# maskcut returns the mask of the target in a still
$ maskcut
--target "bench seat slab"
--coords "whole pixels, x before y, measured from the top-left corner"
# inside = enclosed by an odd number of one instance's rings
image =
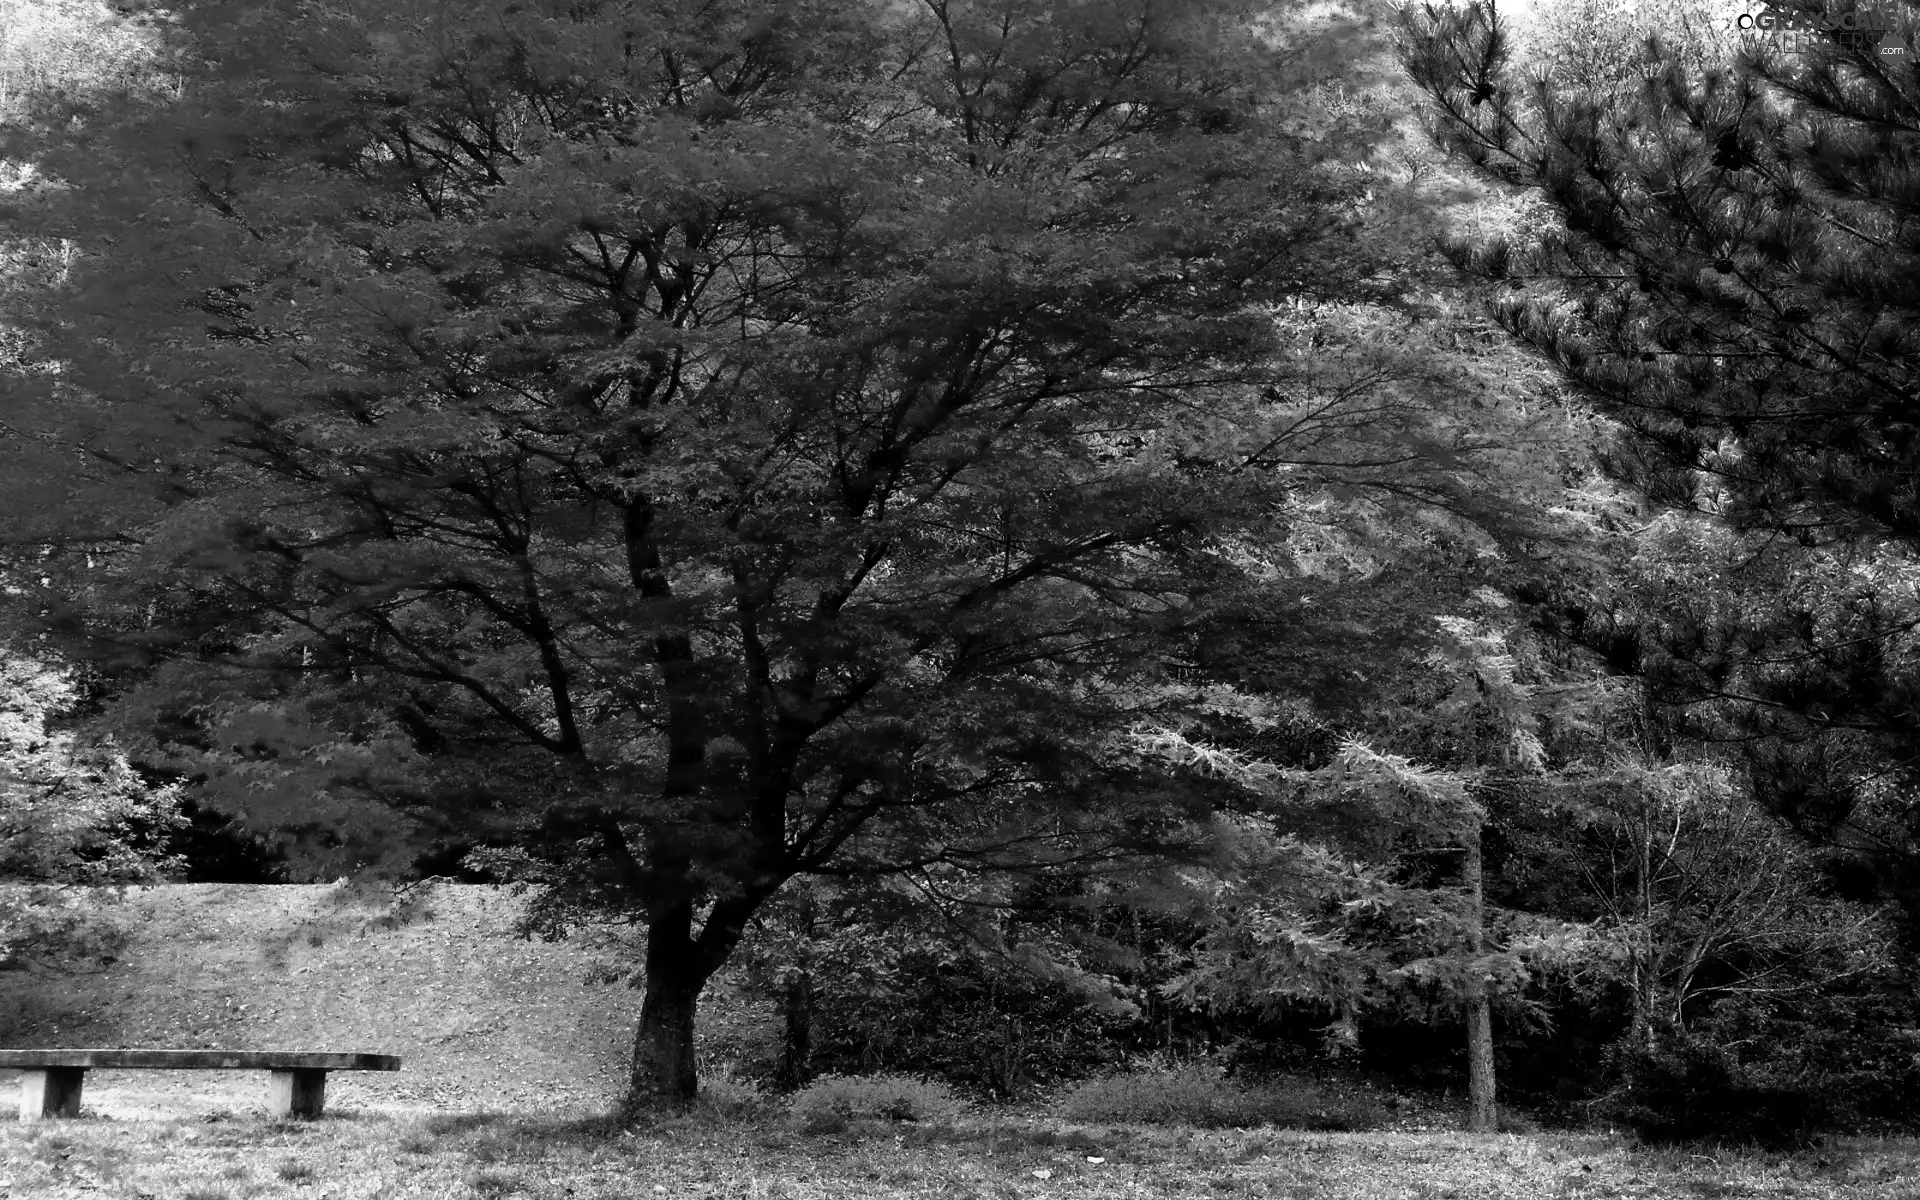
[[[366,1053],[123,1049],[99,1048],[91,1049],[0,1049],[0,1068],[39,1069],[50,1067],[74,1067],[86,1069],[249,1069],[286,1070],[307,1069],[385,1071],[399,1070],[401,1059],[396,1056]]]
[[[18,1118],[25,1123],[47,1118],[71,1118],[79,1116],[85,1068],[50,1067],[26,1070],[22,1074]]]

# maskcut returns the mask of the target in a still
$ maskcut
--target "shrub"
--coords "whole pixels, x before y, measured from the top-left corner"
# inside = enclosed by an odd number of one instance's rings
[[[938,948],[909,950],[887,958],[878,966],[853,962],[814,972],[812,1063],[818,1068],[845,1073],[884,1070],[938,1077],[977,1095],[1006,1097],[1084,1075],[1113,1060],[1115,1038],[1137,1023],[1137,1018],[1100,1007],[1058,981],[1034,977],[1011,965]]]
[[[850,1121],[861,1119],[904,1121],[950,1120],[964,1113],[965,1106],[944,1083],[894,1075],[855,1077],[824,1075],[794,1095],[791,1105],[792,1116],[809,1132],[836,1132],[845,1128]]]
[[[97,890],[103,886],[152,881],[178,865],[165,853],[164,836],[179,824],[177,789],[148,787],[112,742],[85,737],[67,726],[85,699],[73,672],[35,661],[0,642],[0,969],[53,966],[74,969],[111,962],[125,942],[125,932],[99,908],[116,894]],[[96,890],[74,892],[71,884]]]
[[[1063,1116],[1080,1123],[1123,1122],[1216,1128],[1265,1125],[1319,1131],[1363,1130],[1380,1126],[1386,1117],[1382,1109],[1365,1097],[1341,1096],[1311,1082],[1297,1079],[1251,1088],[1237,1087],[1214,1065],[1194,1064],[1166,1070],[1132,1072],[1089,1081],[1071,1090],[1060,1103]]]
[[[1731,1049],[1703,1036],[1673,1031],[1654,1048],[1626,1043],[1615,1049],[1614,1061],[1621,1083],[1596,1105],[1597,1114],[1630,1127],[1643,1141],[1655,1144],[1718,1142],[1781,1149],[1806,1147],[1829,1122],[1821,1097],[1810,1082],[1780,1078],[1740,1062]]]
[[[724,1118],[751,1116],[767,1103],[767,1094],[758,1082],[742,1074],[730,1063],[722,1063],[704,1070],[700,1073],[699,1102],[707,1111]]]
[[[1161,981],[1141,976],[1144,950],[1111,947],[1092,935],[1094,920],[1079,906],[1060,907],[1024,888],[992,929],[975,931],[981,942],[954,937],[948,918],[906,893],[846,893],[816,883],[786,896],[768,922],[743,948],[741,961],[747,985],[793,1019],[788,1030],[804,1032],[782,1057],[788,1087],[814,1072],[860,1076],[887,1072],[942,1079],[968,1096],[1008,1098],[1084,1077],[1114,1062],[1117,1050],[1144,1034],[1157,1037],[1176,1015],[1159,1013],[1151,1023],[1121,993],[1133,996]],[[1134,964],[1123,971],[1114,961],[1116,954]],[[806,986],[793,986],[804,969]],[[1190,1018],[1177,1014],[1183,1032]]]
[[[178,801],[177,816],[165,813],[160,821],[146,816],[128,821],[128,831],[149,841],[176,864],[169,874],[174,882],[272,885],[290,882],[287,850],[253,831],[237,818],[184,796]],[[139,776],[153,786],[187,782],[183,774],[136,765]]]
[[[1307,1080],[1294,1079],[1283,1085],[1268,1085],[1254,1091],[1260,1123],[1280,1128],[1322,1132],[1353,1132],[1377,1129],[1388,1123],[1389,1113],[1370,1095],[1338,1092]]]
[[[1878,980],[1850,980],[1820,995],[1795,997],[1792,1004],[1725,1002],[1694,1030],[1721,1046],[1736,1047],[1742,1077],[1775,1089],[1806,1093],[1813,1109],[1829,1129],[1879,1133],[1908,1132],[1920,1126],[1920,1015],[1913,979],[1890,972]]]
[[[1740,997],[1727,999],[1685,1029],[1661,1028],[1652,1048],[1628,1041],[1617,1044],[1608,1057],[1617,1085],[1594,1106],[1595,1114],[1628,1127],[1649,1143],[1717,1142],[1783,1149],[1802,1147],[1827,1130],[1894,1132],[1914,1128],[1920,1093],[1920,1014],[1911,977],[1889,971],[1873,977],[1838,980],[1834,986],[1784,1002]]]
[[[1069,1092],[1060,1105],[1064,1116],[1080,1123],[1118,1122],[1215,1127],[1250,1124],[1248,1095],[1228,1082],[1216,1067],[1192,1065],[1167,1070],[1125,1073],[1085,1082]]]

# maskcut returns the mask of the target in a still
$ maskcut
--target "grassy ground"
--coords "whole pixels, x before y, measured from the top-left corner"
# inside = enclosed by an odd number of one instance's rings
[[[587,1200],[955,1197],[984,1200],[1158,1196],[1379,1200],[1609,1200],[1631,1197],[1803,1197],[1830,1200],[1910,1200],[1920,1196],[1920,1143],[1853,1141],[1799,1157],[1639,1151],[1614,1138],[1543,1135],[1484,1137],[1420,1130],[1446,1113],[1413,1112],[1396,1132],[1329,1134],[1073,1125],[1035,1114],[978,1114],[952,1124],[857,1124],[837,1135],[808,1134],[736,1085],[729,1102],[628,1135],[596,1119],[616,1097],[638,995],[621,987],[588,987],[583,979],[632,953],[617,942],[530,943],[510,936],[519,901],[498,889],[443,887],[416,896],[402,912],[387,898],[339,888],[183,887],[136,890],[117,911],[128,940],[116,961],[85,973],[0,972],[0,1045],[336,1049],[400,1053],[406,1065],[398,1075],[340,1073],[329,1078],[329,1118],[316,1123],[274,1123],[263,1116],[264,1072],[89,1072],[84,1101],[92,1120],[15,1125],[11,1075],[0,1071],[0,1200],[410,1200],[414,1198]],[[723,988],[703,1007],[703,1057],[715,1064],[765,1053],[772,1016]]]
[[[53,1200],[408,1200],[423,1199],[631,1200],[656,1196],[740,1200],[927,1197],[1082,1200],[1129,1196],[1377,1200],[1612,1200],[1631,1197],[1797,1197],[1857,1200],[1911,1200],[1920,1190],[1913,1143],[1851,1143],[1796,1158],[1631,1151],[1616,1139],[1545,1135],[1208,1133],[981,1119],[936,1127],[873,1125],[826,1137],[802,1135],[777,1118],[682,1117],[637,1134],[622,1134],[594,1121],[446,1115],[430,1118],[344,1113],[310,1124],[231,1119],[52,1122],[0,1129],[0,1196]]]

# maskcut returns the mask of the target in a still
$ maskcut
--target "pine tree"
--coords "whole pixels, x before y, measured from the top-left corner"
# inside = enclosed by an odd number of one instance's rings
[[[1408,11],[1404,62],[1436,107],[1437,134],[1491,179],[1527,188],[1563,220],[1537,223],[1539,232],[1455,244],[1459,261],[1509,289],[1496,310],[1509,329],[1541,350],[1628,430],[1613,465],[1661,502],[1718,512],[1740,527],[1776,529],[1815,543],[1845,537],[1920,542],[1920,472],[1916,472],[1915,397],[1920,394],[1920,232],[1910,219],[1920,183],[1920,82],[1910,48],[1920,10],[1910,3],[1875,6],[1888,27],[1876,41],[1856,30],[1753,36],[1734,62],[1684,57],[1653,39],[1632,65],[1631,86],[1520,81],[1510,32],[1492,3]],[[1797,0],[1770,9],[1824,23],[1825,5]]]
[[[1866,854],[1873,874],[1914,909],[1919,820],[1891,780],[1911,778],[1915,676],[1907,647],[1913,614],[1899,585],[1920,542],[1920,445],[1913,434],[1920,387],[1920,228],[1911,220],[1920,186],[1920,85],[1913,45],[1920,12],[1912,3],[1876,5],[1849,15],[1800,0],[1768,6],[1774,28],[1675,45],[1656,37],[1584,74],[1555,59],[1525,82],[1512,35],[1494,4],[1407,10],[1402,59],[1433,104],[1436,134],[1525,216],[1488,236],[1459,236],[1448,247],[1456,261],[1501,290],[1495,315],[1621,427],[1605,465],[1656,506],[1704,514],[1736,530],[1682,570],[1689,582],[1637,597],[1617,587],[1535,587],[1544,627],[1598,652],[1613,669],[1642,677],[1676,729],[1742,747],[1761,800],[1812,838]]]

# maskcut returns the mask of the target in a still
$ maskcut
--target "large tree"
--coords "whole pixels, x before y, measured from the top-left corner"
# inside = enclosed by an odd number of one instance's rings
[[[264,820],[330,822],[368,796],[462,830],[535,822],[567,848],[551,894],[644,924],[646,985],[630,1102],[691,1094],[696,1000],[757,909],[791,877],[928,867],[1067,869],[1165,849],[1209,793],[1114,738],[1141,717],[1197,702],[1162,674],[1218,600],[1288,576],[1288,538],[1337,495],[1437,517],[1428,529],[1493,528],[1478,459],[1492,452],[1473,416],[1499,388],[1388,336],[1405,262],[1367,249],[1366,227],[1405,228],[1392,183],[1365,165],[1384,124],[1318,84],[1367,48],[1363,28],[1256,2],[870,0],[329,5],[189,0],[171,7],[162,86],[44,115],[18,145],[44,172],[22,209],[27,227],[81,248],[68,274],[15,309],[46,369],[11,381],[7,416],[23,431],[13,542],[40,554],[32,605],[149,673],[121,711],[160,751],[172,747]],[[396,839],[370,826],[357,856]]]

